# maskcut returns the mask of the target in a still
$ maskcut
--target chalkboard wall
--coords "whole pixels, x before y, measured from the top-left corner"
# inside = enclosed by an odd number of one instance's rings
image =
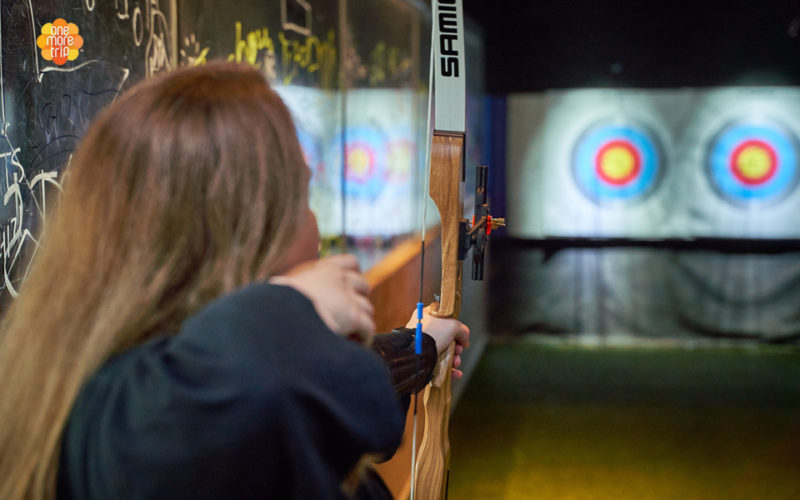
[[[317,212],[323,237],[388,240],[417,229],[421,192],[430,22],[426,4],[415,0],[107,0],[3,0],[0,9],[0,206],[0,305],[18,293],[35,248],[42,223],[56,198],[71,156],[94,116],[135,82],[177,67],[202,64],[213,59],[233,60],[253,65],[263,71],[293,111],[306,158],[314,172],[311,189],[312,208]],[[60,19],[73,24],[83,41],[76,58],[60,65],[44,58],[37,41],[43,29]],[[475,64],[468,68],[471,93],[471,122],[477,128],[481,121],[481,38],[472,32],[467,41]],[[377,166],[354,164],[353,140],[359,144],[375,140]],[[474,163],[480,161],[482,132],[467,135]]]

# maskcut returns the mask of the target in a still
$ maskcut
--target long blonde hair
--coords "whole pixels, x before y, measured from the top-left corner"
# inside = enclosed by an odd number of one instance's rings
[[[0,327],[0,499],[53,499],[61,434],[81,384],[110,356],[158,334],[170,334],[185,318],[217,296],[273,274],[304,209],[307,172],[292,122],[286,107],[257,71],[233,64],[213,63],[203,67],[179,70],[133,87],[99,115],[86,134],[68,168],[59,205],[44,231],[43,241],[18,299],[10,306]]]

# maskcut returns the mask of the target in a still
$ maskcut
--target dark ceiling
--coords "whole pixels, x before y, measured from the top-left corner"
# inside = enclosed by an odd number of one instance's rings
[[[500,94],[556,88],[593,86],[664,87],[733,85],[800,85],[800,0],[703,0],[691,1],[641,0],[529,0],[464,0],[465,14],[482,26],[486,47],[486,83],[488,92]]]

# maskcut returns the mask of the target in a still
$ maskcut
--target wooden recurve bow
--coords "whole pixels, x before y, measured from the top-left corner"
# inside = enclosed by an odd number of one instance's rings
[[[463,14],[461,0],[433,0],[432,68],[434,72],[434,127],[430,153],[430,195],[439,210],[441,222],[442,260],[441,291],[439,301],[431,311],[436,317],[458,318],[461,300],[462,261],[459,257],[461,222],[463,211],[463,192],[462,188],[466,121],[465,116],[465,80]],[[448,432],[451,397],[451,376],[454,348],[454,344],[441,354],[431,383],[424,391],[422,398],[424,411],[424,432],[420,445],[412,489],[412,497],[421,500],[437,500],[446,498],[447,482],[449,471],[450,448]]]
[[[458,319],[461,304],[463,260],[469,250],[473,253],[472,279],[482,279],[484,249],[492,229],[505,226],[505,220],[501,218],[492,219],[489,210],[487,190],[488,168],[480,165],[477,171],[474,215],[471,223],[464,218],[463,194],[466,135],[466,101],[465,38],[462,0],[433,0],[432,35],[434,122],[430,153],[430,195],[439,211],[441,221],[442,265],[440,298],[431,311],[434,316]],[[455,343],[440,355],[433,379],[423,392],[424,430],[413,476],[412,499],[425,500],[441,500],[447,497],[450,461],[449,422],[451,402],[451,376]]]

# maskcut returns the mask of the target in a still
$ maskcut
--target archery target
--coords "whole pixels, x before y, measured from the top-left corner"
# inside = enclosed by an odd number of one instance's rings
[[[576,183],[583,194],[596,203],[634,202],[646,198],[656,188],[662,175],[663,163],[661,148],[654,135],[643,126],[635,124],[602,123],[589,128],[575,144],[573,156],[573,174]]]
[[[786,128],[776,123],[759,123],[737,122],[724,127],[711,141],[708,147],[706,166],[706,173],[716,193],[725,200],[735,205],[762,204],[776,203],[793,191],[797,183],[798,173],[796,140]]]
[[[419,134],[418,111],[420,107],[419,95],[412,89],[387,89],[362,88],[349,90],[345,104],[346,126],[335,133],[336,143],[328,145],[328,149],[337,153],[330,155],[326,168],[330,169],[335,165],[341,165],[343,200],[345,207],[343,219],[345,233],[355,238],[380,236],[388,237],[409,232],[415,228],[417,220],[417,204],[409,202],[409,197],[422,196],[413,189],[420,163],[416,138]]]
[[[374,199],[380,194],[384,186],[386,162],[386,151],[383,137],[375,129],[367,128],[355,128],[347,131],[345,150],[346,157],[345,174],[345,190],[347,195],[361,198]]]

